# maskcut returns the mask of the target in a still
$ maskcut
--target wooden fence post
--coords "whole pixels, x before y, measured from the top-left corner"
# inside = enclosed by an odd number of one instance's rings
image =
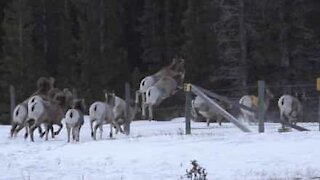
[[[191,84],[184,84],[184,89],[186,94],[185,107],[185,132],[187,135],[191,134],[191,107],[192,109],[191,104]]]
[[[12,119],[14,109],[16,105],[16,103],[15,90],[13,85],[10,85],[9,89],[10,95],[10,116]]]
[[[124,130],[127,136],[128,135],[130,134],[130,125],[131,121],[130,116],[131,118],[130,112],[131,114],[130,109],[130,85],[127,81],[125,84],[125,93],[126,109],[126,120],[124,128]]]
[[[319,132],[320,130],[320,96],[319,94],[318,107],[318,118],[319,128]]]
[[[259,133],[263,133],[265,129],[264,125],[265,113],[264,101],[265,97],[264,98],[265,94],[265,82],[261,80],[259,80],[258,83],[258,111]]]
[[[318,102],[319,100],[318,105],[318,116],[319,130],[320,132],[320,96],[319,94],[319,98]],[[319,76],[316,80],[316,89],[319,93],[320,89],[320,78]]]

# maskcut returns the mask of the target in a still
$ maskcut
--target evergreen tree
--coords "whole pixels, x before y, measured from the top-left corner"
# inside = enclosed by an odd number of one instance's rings
[[[11,82],[15,87],[16,85],[18,99],[25,98],[28,92],[30,92],[30,87],[28,83],[32,80],[32,72],[31,68],[34,62],[33,57],[35,51],[32,45],[32,32],[34,25],[33,16],[32,18],[31,9],[27,1],[21,0],[16,1],[9,2],[8,8],[4,12],[4,18],[3,22],[2,27],[4,31],[5,35],[2,39],[4,44],[2,49],[3,53],[3,58],[1,58],[1,70],[4,74],[2,78],[7,81],[4,82],[5,87],[8,87]]]
[[[216,80],[209,78],[215,75],[215,72],[211,70],[217,65],[218,60],[217,47],[216,45],[217,41],[212,24],[217,20],[216,7],[214,2],[207,0],[195,1],[189,0],[187,9],[185,13],[185,18],[183,22],[184,27],[185,31],[185,42],[183,46],[183,52],[186,59],[187,65],[187,70],[194,73],[187,73],[186,76],[187,80],[196,84],[208,86],[209,81],[211,83],[209,86],[212,86],[215,81]]]

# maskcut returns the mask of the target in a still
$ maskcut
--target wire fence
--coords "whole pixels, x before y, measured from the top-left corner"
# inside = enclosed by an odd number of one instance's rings
[[[279,111],[277,103],[280,96],[284,94],[288,94],[295,95],[295,93],[303,93],[307,96],[302,101],[304,113],[304,121],[309,122],[314,122],[318,120],[319,93],[316,89],[316,84],[300,84],[274,85],[266,85],[274,95],[274,99],[272,99],[269,108],[266,113],[267,119],[279,119]],[[184,116],[185,106],[185,93],[181,90],[171,97],[164,100],[159,106],[154,108],[154,115],[155,119],[162,120],[169,120],[173,118],[178,117]],[[258,95],[258,89],[257,85],[254,85],[243,88],[207,88],[211,91],[224,96],[234,102],[238,102],[243,95],[234,95],[245,90],[250,93],[247,94]],[[7,100],[2,101],[0,113],[0,122],[5,123],[10,123],[10,103],[9,96]],[[238,117],[239,113],[240,113],[239,109],[234,108],[229,110],[234,116]],[[131,102],[134,103],[135,93],[136,89],[131,89]],[[141,119],[141,113],[138,113],[135,119]]]
[[[317,122],[319,117],[318,118],[319,99],[320,93],[316,89],[316,83],[312,84],[298,84],[276,85],[267,85],[267,88],[274,94],[274,98],[271,99],[269,107],[266,113],[266,119],[272,121],[277,121],[279,117],[278,99],[285,94],[289,94],[293,96],[297,93],[304,93],[305,97],[302,99],[303,111],[303,122]],[[179,95],[180,101],[177,101],[177,97],[174,96],[170,98],[172,100],[166,100],[171,103],[167,103],[161,105],[155,110],[158,117],[162,117],[159,119],[169,119],[177,115],[184,116],[184,101],[181,102],[181,98],[185,98],[180,96]],[[238,102],[243,95],[233,95],[244,90],[249,91],[248,95],[258,95],[258,89],[257,84],[253,86],[248,86],[245,88],[212,88],[208,90],[224,96],[234,102]],[[233,108],[229,110],[235,117],[238,117],[240,113],[240,110],[236,108]]]

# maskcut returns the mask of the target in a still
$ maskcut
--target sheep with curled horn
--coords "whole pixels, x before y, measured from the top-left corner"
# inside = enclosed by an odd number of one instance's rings
[[[161,102],[165,99],[173,95],[177,92],[179,88],[178,86],[178,82],[181,82],[182,75],[178,75],[174,77],[166,76],[162,77],[159,81],[154,84],[153,86],[149,87],[146,93],[146,101],[143,105],[143,109],[147,107],[148,109],[148,119],[151,120],[154,118],[153,115],[153,107],[160,105]]]
[[[205,117],[207,126],[211,125],[210,124],[210,121],[215,119],[217,123],[221,126],[222,124],[223,116],[222,116],[211,107],[209,103],[199,96],[196,96],[195,99],[192,100],[192,115],[195,121],[199,116]],[[215,101],[224,109],[230,109],[232,106],[220,101],[216,100]]]
[[[303,107],[302,102],[305,98],[305,93],[299,94],[301,93],[296,93],[296,97],[286,94],[281,96],[278,101],[278,105],[280,112],[280,119],[285,122],[287,122],[290,124],[295,124],[300,121],[303,121]],[[282,122],[282,127],[284,130],[285,126]]]
[[[72,132],[72,139],[76,141],[79,141],[80,139],[80,132],[81,128],[84,123],[85,104],[85,103],[84,99],[75,99],[73,102],[72,108],[67,111],[65,117],[65,124],[67,131],[67,141],[70,142],[70,137]]]
[[[239,104],[241,104],[250,108],[257,110],[259,100],[257,96],[253,95],[243,95],[239,101]],[[252,122],[257,122],[255,115],[255,113],[241,108],[241,114],[244,120],[246,120],[249,124]],[[273,99],[274,95],[273,96],[272,92],[268,89],[265,90],[264,103],[264,109],[265,111],[268,109],[271,99]]]
[[[152,86],[163,77],[167,76],[172,77],[179,75],[182,77],[182,81],[178,82],[180,86],[181,85],[180,83],[183,83],[184,75],[185,71],[184,66],[184,59],[180,58],[174,58],[171,63],[170,65],[164,67],[154,74],[143,78],[140,84],[139,90],[136,91],[136,102],[138,105],[139,101],[139,96],[141,96],[142,101],[141,105],[143,105],[146,101],[146,95],[147,89],[151,87]],[[141,106],[142,110],[142,116],[145,117],[146,115],[145,109]]]
[[[63,126],[62,122],[61,122],[64,116],[67,107],[69,106],[70,102],[67,101],[73,98],[67,97],[73,94],[67,89],[63,89],[65,90],[59,92],[55,94],[53,99],[47,100],[43,99],[35,102],[29,106],[28,107],[28,112],[29,110],[27,122],[28,122],[28,128],[30,136],[30,140],[34,142],[33,134],[34,130],[42,124],[45,126],[45,132],[46,138],[44,139],[48,140],[49,129],[53,130],[53,125],[59,125],[59,129],[55,132],[51,134],[53,139],[55,135],[58,135],[61,130]]]
[[[50,98],[49,93],[52,88],[53,90],[54,84],[54,78],[50,77],[49,78],[45,77],[40,77],[37,81],[37,91],[35,92],[28,98],[21,103],[16,106],[13,112],[12,117],[12,127],[10,131],[10,133],[11,137],[16,136],[17,136],[18,132],[24,127],[25,127],[25,122],[27,118],[28,112],[28,103],[31,99],[31,101],[35,101],[41,99],[48,99]],[[42,134],[42,131],[40,126],[39,129],[39,133]],[[26,130],[25,139],[27,135],[27,128]]]
[[[100,139],[102,139],[103,129],[103,125],[105,124],[109,124],[110,126],[110,130],[109,137],[113,137],[113,126],[115,126],[117,130],[117,131],[121,131],[119,125],[115,122],[115,118],[114,114],[113,109],[115,102],[115,94],[113,93],[108,93],[106,97],[106,98],[105,102],[99,101],[94,102],[90,107],[89,110],[89,116],[91,132],[91,137],[95,140],[96,140],[96,136],[97,130],[99,127],[100,135]]]

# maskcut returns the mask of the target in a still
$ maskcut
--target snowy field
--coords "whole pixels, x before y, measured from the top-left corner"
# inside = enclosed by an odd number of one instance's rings
[[[24,130],[14,139],[9,139],[9,132],[10,126],[0,126],[0,180],[7,180],[127,180],[173,180],[186,179],[184,176],[186,169],[190,169],[190,161],[195,159],[203,167],[207,170],[209,180],[220,179],[241,180],[246,179],[250,180],[269,179],[317,179],[320,175],[320,134],[318,130],[318,124],[314,123],[303,124],[303,126],[313,130],[309,132],[300,132],[294,131],[286,133],[278,133],[279,124],[266,123],[266,133],[258,135],[256,126],[250,126],[253,133],[243,133],[230,123],[225,123],[221,128],[214,123],[210,128],[206,128],[205,123],[192,123],[192,135],[184,135],[184,119],[180,118],[167,122],[141,121],[133,122],[131,128],[131,135],[127,136],[120,134],[115,135],[114,139],[107,138],[110,126],[104,126],[104,139],[96,141],[91,140],[89,127],[87,122],[82,130],[80,142],[66,143],[66,132],[64,128],[61,134],[46,142],[38,137],[37,130],[35,144],[23,138]]]

